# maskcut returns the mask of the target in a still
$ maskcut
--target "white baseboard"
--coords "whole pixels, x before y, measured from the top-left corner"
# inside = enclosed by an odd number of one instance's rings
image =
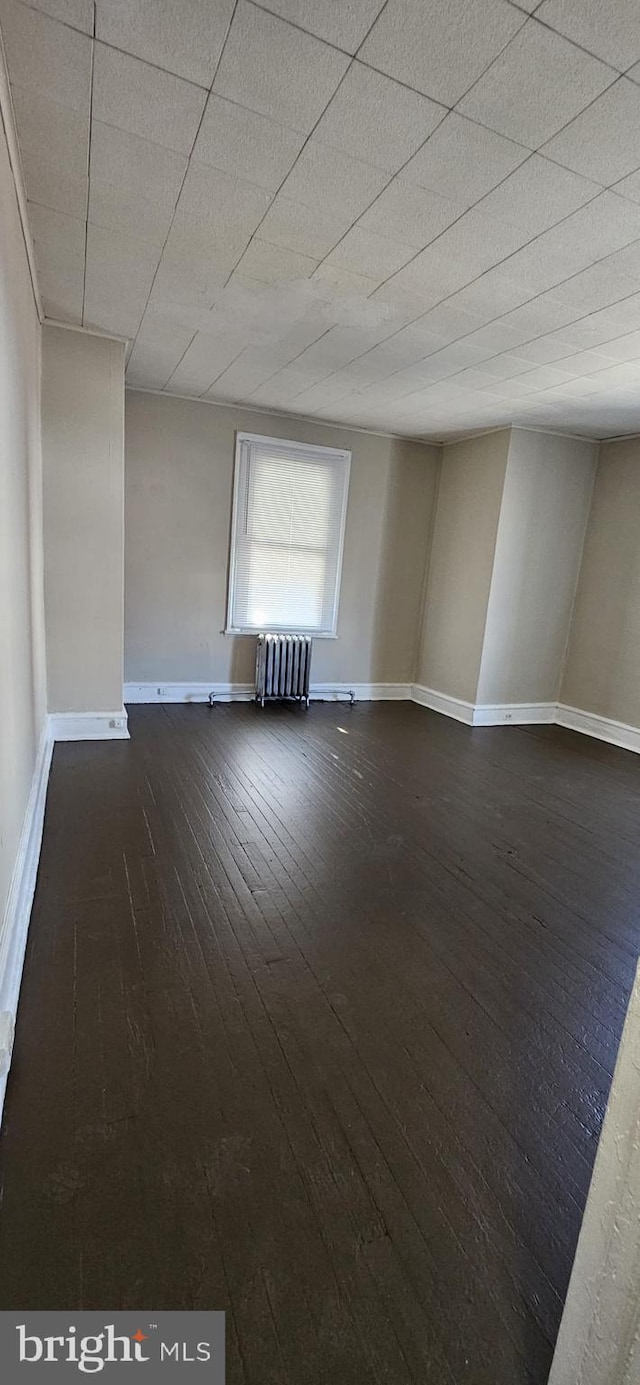
[[[472,703],[439,692],[418,684],[414,684],[411,689],[411,700],[421,705],[472,726],[475,708]]]
[[[47,719],[40,739],[31,787],[10,888],[0,932],[0,1121],[11,1057],[15,1022],[28,930],[36,880],[42,837],[46,797],[53,745]]]
[[[473,704],[420,685],[413,685],[411,696],[414,702],[474,727],[504,725],[528,725],[557,724],[640,754],[640,728],[555,702],[527,704]]]
[[[544,703],[526,704],[522,703],[512,704],[476,704],[473,710],[473,726],[492,726],[509,724],[520,725],[553,724],[556,720],[557,704],[553,702]]]
[[[170,703],[207,703],[213,693],[215,702],[252,701],[256,695],[253,684],[229,683],[177,683],[147,682],[143,683],[127,683],[124,687],[124,702],[132,704]],[[411,688],[409,684],[387,683],[367,684],[351,683],[318,683],[310,685],[310,700],[339,701],[353,693],[355,700],[405,700],[410,698]]]
[[[253,684],[229,683],[192,683],[158,682],[125,683],[123,691],[124,704],[187,703],[208,703],[212,692],[216,701],[246,701],[253,700],[255,694]]]
[[[53,741],[118,740],[129,739],[126,709],[122,708],[112,712],[93,712],[77,713],[73,712],[51,713],[48,718],[50,735]]]
[[[353,695],[355,701],[410,700],[470,726],[528,725],[559,724],[628,749],[640,752],[640,729],[553,702],[500,704],[475,704],[418,684],[390,683],[315,683],[310,688],[310,700],[340,701]],[[212,692],[216,702],[254,701],[254,685],[243,683],[176,683],[146,682],[124,684],[124,702],[134,704],[171,703],[207,703]],[[128,736],[128,732],[90,728],[82,734],[75,722],[95,722],[99,717],[110,721],[111,713],[84,718],[65,714],[52,718],[54,739],[78,739]]]
[[[640,754],[640,728],[562,704],[558,704],[556,718],[558,724],[565,727]]]

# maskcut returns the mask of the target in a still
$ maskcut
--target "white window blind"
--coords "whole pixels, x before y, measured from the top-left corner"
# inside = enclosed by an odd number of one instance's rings
[[[227,630],[239,632],[270,631],[333,635],[336,631],[340,576],[351,453],[248,434],[237,434]]]

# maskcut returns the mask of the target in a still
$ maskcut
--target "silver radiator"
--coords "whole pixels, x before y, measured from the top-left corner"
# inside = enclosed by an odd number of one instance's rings
[[[263,707],[266,698],[295,698],[309,703],[309,686],[312,645],[311,637],[300,635],[262,634],[258,637],[256,656],[256,699]]]

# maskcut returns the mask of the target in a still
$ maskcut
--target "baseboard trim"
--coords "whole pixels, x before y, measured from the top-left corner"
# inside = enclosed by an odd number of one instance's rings
[[[442,693],[418,684],[413,684],[411,690],[411,700],[419,704],[470,726],[473,725],[473,720],[475,708],[472,703]]]
[[[521,725],[553,724],[556,720],[557,706],[555,702],[529,704],[476,704],[473,710],[473,726],[494,726],[510,724]]]
[[[127,715],[125,708],[109,712],[80,712],[50,713],[48,720],[51,739],[56,742],[95,740],[124,740],[129,738]]]
[[[558,704],[556,718],[557,724],[567,728],[631,751],[640,754],[640,728],[563,704]]]
[[[208,703],[212,694],[215,702],[254,701],[255,692],[253,684],[229,683],[148,683],[127,683],[124,687],[124,704],[189,703]],[[360,683],[318,683],[310,685],[310,700],[338,701],[353,695],[356,701],[391,700],[408,700],[411,695],[411,684],[387,683],[366,684]]]
[[[556,724],[636,753],[640,753],[640,728],[563,704],[553,702],[529,704],[474,704],[416,684],[412,686],[411,697],[414,702],[473,727],[483,727],[506,725],[547,725]]]
[[[507,725],[545,725],[558,724],[632,751],[640,752],[640,729],[554,702],[498,704],[475,704],[418,684],[392,683],[315,683],[310,688],[310,700],[339,701],[353,697],[355,701],[409,700],[472,727],[483,727]],[[124,704],[208,703],[212,693],[215,702],[254,701],[254,685],[245,683],[176,683],[147,682],[124,684]],[[64,714],[49,718],[55,725],[52,731],[55,740],[80,739],[126,738],[129,730],[105,730],[102,722],[124,717],[126,726],[126,713],[84,715]],[[100,718],[101,726],[86,730],[74,723],[95,722]]]
[[[12,1053],[15,1024],[28,930],[35,888],[42,838],[47,790],[53,747],[49,724],[47,719],[40,738],[29,797],[0,934],[0,1122]]]

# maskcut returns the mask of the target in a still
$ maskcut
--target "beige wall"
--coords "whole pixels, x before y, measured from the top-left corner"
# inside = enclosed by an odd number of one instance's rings
[[[556,702],[558,695],[595,474],[598,445],[566,437],[516,428],[511,433],[476,701],[483,704]]]
[[[444,447],[416,681],[429,689],[475,703],[482,654],[484,630],[492,576],[497,532],[509,444],[509,429]]]
[[[561,692],[562,703],[637,727],[640,726],[640,438],[602,445],[599,460]]]
[[[40,404],[40,328],[34,302],[5,137],[0,123],[0,412],[0,922],[3,918],[33,776],[39,739],[44,726],[46,702],[42,582]]]
[[[638,1292],[640,1265],[640,974],[638,970],[627,1013],[598,1149],[548,1385],[637,1385],[640,1378],[640,1302]]]
[[[254,673],[255,639],[224,636],[235,433],[236,429],[351,449],[352,461],[337,639],[315,641],[312,682],[409,682],[413,679],[416,635],[439,454],[437,448],[266,414],[132,391],[126,393],[126,553],[125,682],[251,682]]]
[[[123,656],[124,346],[118,342],[63,328],[43,328],[43,370],[42,393],[44,495],[44,558],[49,710],[56,712],[121,711]]]
[[[46,708],[42,572],[42,458],[40,454],[40,326],[35,307],[4,132],[0,122],[0,645],[0,921],[4,915],[28,800]]]

